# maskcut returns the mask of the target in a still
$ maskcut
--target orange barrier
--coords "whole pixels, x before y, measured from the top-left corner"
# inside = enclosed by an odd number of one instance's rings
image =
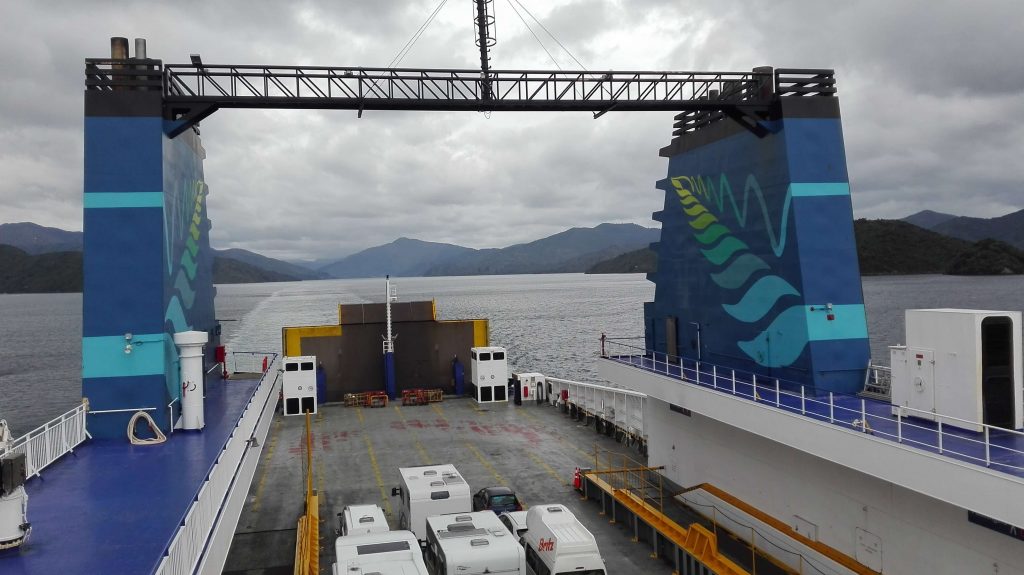
[[[294,571],[294,575],[319,575],[319,507],[318,494],[313,489],[313,468],[310,412],[306,411],[306,418],[305,468],[306,476],[305,513],[298,521]]]
[[[375,408],[380,407],[386,407],[388,403],[388,395],[384,392],[369,392],[366,396],[366,400],[365,407]]]

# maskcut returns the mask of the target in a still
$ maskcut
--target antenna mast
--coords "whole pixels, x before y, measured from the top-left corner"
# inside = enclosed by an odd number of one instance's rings
[[[496,31],[493,0],[475,0],[476,8],[475,22],[477,31],[476,45],[479,47],[481,64],[481,99],[486,100],[493,100],[493,94],[491,84],[490,63],[489,49],[496,44],[495,30]]]

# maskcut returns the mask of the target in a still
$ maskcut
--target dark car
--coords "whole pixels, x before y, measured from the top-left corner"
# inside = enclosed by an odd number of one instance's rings
[[[499,513],[515,511],[521,511],[522,507],[515,494],[512,490],[506,487],[490,487],[479,490],[473,497],[473,511],[489,510]]]

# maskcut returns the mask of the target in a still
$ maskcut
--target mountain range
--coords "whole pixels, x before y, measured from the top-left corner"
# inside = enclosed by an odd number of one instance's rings
[[[502,248],[474,249],[451,244],[429,242],[407,238],[400,238],[388,244],[367,249],[319,268],[320,272],[334,278],[350,278],[391,276],[444,276],[583,272],[598,262],[647,245],[658,238],[660,230],[632,224],[616,224],[604,223],[592,228],[573,228],[535,241]]]
[[[1024,209],[1001,216],[990,218],[979,218],[953,215],[924,209],[901,220],[947,236],[975,242],[985,239],[992,239],[1001,241],[1020,249],[1024,249]]]
[[[657,261],[647,245],[659,239],[660,230],[637,225],[604,223],[592,228],[574,228],[531,242],[500,248],[476,249],[450,244],[424,241],[405,237],[335,260],[319,260],[315,262],[285,262],[242,249],[214,250],[214,283],[238,283],[391,276],[433,276],[554,273],[626,273],[654,271]],[[961,273],[1017,273],[1024,259],[1024,210],[993,218],[975,218],[925,210],[898,220],[856,220],[855,227],[862,274]],[[27,291],[80,291],[83,232],[67,231],[25,222],[0,224],[0,293]]]
[[[406,238],[359,252],[313,269],[308,265],[281,261],[242,249],[214,250],[214,283],[235,283],[306,280],[310,279],[397,276],[420,276],[579,272],[602,260],[645,246],[658,238],[659,230],[632,224],[601,224],[593,228],[574,228],[536,241],[503,248],[478,249]],[[82,234],[25,223],[0,224],[0,244],[11,248],[0,254],[0,267],[6,261],[13,262],[7,270],[0,269],[0,291],[80,291]],[[61,260],[79,279],[74,283],[53,271]],[[31,272],[37,276],[28,284],[22,276],[35,265],[42,265],[46,273]],[[38,257],[42,263],[33,263]]]

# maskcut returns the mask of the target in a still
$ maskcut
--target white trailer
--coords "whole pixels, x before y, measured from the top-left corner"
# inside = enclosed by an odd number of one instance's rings
[[[467,513],[472,511],[472,503],[470,487],[455,467],[450,464],[398,468],[402,485],[392,489],[392,495],[401,497],[398,520],[399,529],[407,529],[415,533],[420,542],[426,540],[426,519],[430,516],[457,513]]]
[[[293,356],[283,358],[283,369],[282,392],[284,404],[283,412],[285,416],[303,414],[308,411],[313,414],[317,414],[316,379],[316,356]]]
[[[479,403],[507,402],[508,378],[508,366],[506,349],[502,347],[473,347],[471,351],[470,379],[473,386],[474,399]]]
[[[427,565],[434,575],[469,575],[492,574],[527,575],[525,552],[515,536],[507,530],[493,511],[481,511],[472,513],[434,516],[427,518],[427,543],[425,554]]]
[[[335,541],[336,562],[332,567],[333,575],[350,575],[354,573],[400,573],[404,575],[430,575],[424,562],[419,544],[414,534],[408,531],[392,531],[385,533],[369,534],[340,537]]]
[[[341,514],[340,535],[345,536],[388,532],[389,528],[383,511],[380,506],[372,504],[346,506]]]
[[[537,575],[558,575],[571,573],[577,575],[606,575],[605,565],[594,537],[565,506],[558,504],[534,506],[527,513],[527,530],[523,538],[527,562]]]
[[[906,345],[890,347],[892,413],[932,420],[941,420],[943,424],[981,432],[983,424],[1010,429],[1021,429],[1024,425],[1024,385],[1022,381],[1021,312],[953,309],[906,310]]]

